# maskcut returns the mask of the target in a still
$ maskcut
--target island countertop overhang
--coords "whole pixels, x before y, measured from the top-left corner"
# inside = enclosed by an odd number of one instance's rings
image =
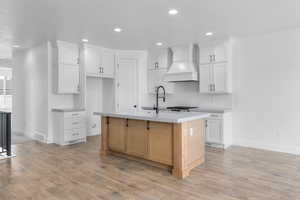
[[[182,123],[195,120],[203,119],[209,117],[210,115],[209,113],[199,112],[180,112],[176,113],[166,112],[161,112],[157,114],[153,112],[139,111],[135,111],[137,112],[94,112],[94,115],[97,115],[105,117],[109,117],[122,118],[139,120],[152,121],[158,122],[173,123]]]

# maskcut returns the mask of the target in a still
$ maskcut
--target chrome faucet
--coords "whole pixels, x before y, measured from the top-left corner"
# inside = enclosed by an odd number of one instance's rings
[[[163,100],[164,103],[166,98],[165,88],[164,87],[160,85],[160,86],[159,85],[156,89],[156,108],[155,106],[156,114],[160,113],[159,112],[159,103],[158,102],[159,98],[160,98],[164,99]],[[161,97],[159,96],[159,92],[160,88],[163,90],[163,96]]]

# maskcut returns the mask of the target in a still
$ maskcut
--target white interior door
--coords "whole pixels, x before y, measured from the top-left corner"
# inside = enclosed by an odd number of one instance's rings
[[[118,62],[119,66],[118,65],[117,86],[117,111],[120,112],[132,112],[136,111],[137,107],[137,59],[118,58]]]

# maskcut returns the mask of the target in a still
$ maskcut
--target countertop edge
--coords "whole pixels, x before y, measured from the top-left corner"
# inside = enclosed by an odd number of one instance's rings
[[[210,116],[210,114],[208,113],[204,113],[198,116],[196,116],[184,117],[177,120],[168,119],[164,118],[153,118],[145,116],[138,116],[122,114],[113,113],[109,113],[93,112],[94,115],[96,115],[110,117],[128,118],[130,119],[150,121],[160,122],[171,123],[182,123],[195,120],[204,119]]]
[[[53,112],[78,112],[85,111],[85,109],[83,108],[54,108],[50,110]]]

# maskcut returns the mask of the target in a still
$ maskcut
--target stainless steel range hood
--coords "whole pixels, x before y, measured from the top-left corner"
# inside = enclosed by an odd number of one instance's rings
[[[184,45],[172,47],[170,49],[170,53],[171,65],[164,78],[165,81],[172,82],[181,82],[194,81],[198,81],[198,75],[199,53],[199,46],[196,44],[192,44],[188,45]]]

